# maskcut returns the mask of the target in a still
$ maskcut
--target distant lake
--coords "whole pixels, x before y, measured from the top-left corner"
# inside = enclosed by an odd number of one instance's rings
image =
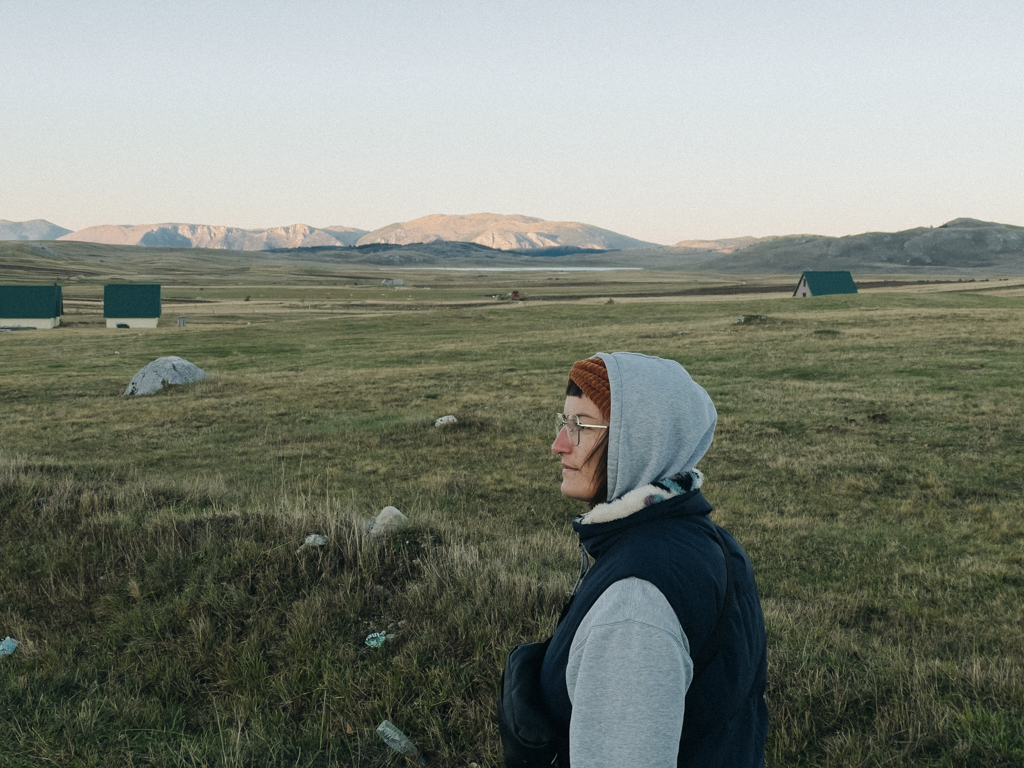
[[[475,268],[465,267],[397,267],[380,269],[383,271],[415,270],[458,271],[471,271],[476,272],[485,271],[545,271],[568,272],[592,272],[615,271],[641,271],[643,268],[629,267],[479,267]]]

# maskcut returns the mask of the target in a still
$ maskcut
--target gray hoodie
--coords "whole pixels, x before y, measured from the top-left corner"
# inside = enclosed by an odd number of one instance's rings
[[[691,378],[688,372],[676,361],[634,353],[596,353],[605,363],[609,377],[611,398],[608,459],[608,501],[614,500],[637,488],[693,469],[711,445],[717,419],[717,412],[707,392]]]

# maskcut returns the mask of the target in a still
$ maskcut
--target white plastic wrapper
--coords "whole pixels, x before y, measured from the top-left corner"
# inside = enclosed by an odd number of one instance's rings
[[[303,543],[295,552],[299,553],[305,549],[323,546],[327,543],[327,537],[317,534],[309,534]]]

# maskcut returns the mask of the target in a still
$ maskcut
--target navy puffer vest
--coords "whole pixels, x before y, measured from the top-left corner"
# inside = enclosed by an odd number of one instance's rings
[[[592,524],[573,523],[582,544],[595,560],[553,635],[541,672],[541,686],[547,704],[561,732],[568,734],[572,706],[567,693],[565,674],[569,651],[578,626],[594,603],[611,584],[632,576],[651,582],[667,597],[689,641],[692,657],[698,654],[714,630],[726,593],[726,568],[708,513],[713,509],[699,490],[693,490],[638,511],[622,519]],[[743,549],[723,530],[723,540],[732,557],[734,590],[728,633],[720,652],[686,692],[684,723],[680,739],[678,766],[743,768],[763,766],[768,717],[764,694],[766,686],[766,638],[762,612],[751,565]]]

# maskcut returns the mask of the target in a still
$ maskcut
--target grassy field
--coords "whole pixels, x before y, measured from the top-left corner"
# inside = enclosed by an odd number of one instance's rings
[[[366,286],[184,285],[166,288],[163,326],[153,331],[105,331],[90,285],[66,288],[69,327],[0,336],[0,631],[23,643],[0,663],[0,762],[5,766],[387,766],[401,763],[372,733],[385,717],[402,728],[436,766],[501,765],[492,703],[505,652],[549,632],[576,570],[570,519],[581,508],[557,494],[559,469],[548,450],[569,364],[598,350],[631,350],[679,359],[711,394],[721,413],[715,443],[702,463],[714,517],[746,546],[758,576],[769,632],[769,766],[964,766],[1024,764],[1024,425],[1021,297],[984,290],[885,292],[798,301],[768,295],[646,301],[624,289],[592,284],[584,298],[516,303],[487,297],[511,290],[506,278],[448,274],[399,291]],[[182,355],[212,374],[209,381],[133,400],[120,396],[136,370],[161,355]],[[411,518],[409,529],[382,540],[368,538],[362,523],[390,504]],[[327,546],[296,551],[310,532],[327,536]],[[393,636],[378,650],[362,642],[374,630]],[[432,422],[448,413],[460,421],[440,430]],[[173,327],[178,305],[190,325]]]

